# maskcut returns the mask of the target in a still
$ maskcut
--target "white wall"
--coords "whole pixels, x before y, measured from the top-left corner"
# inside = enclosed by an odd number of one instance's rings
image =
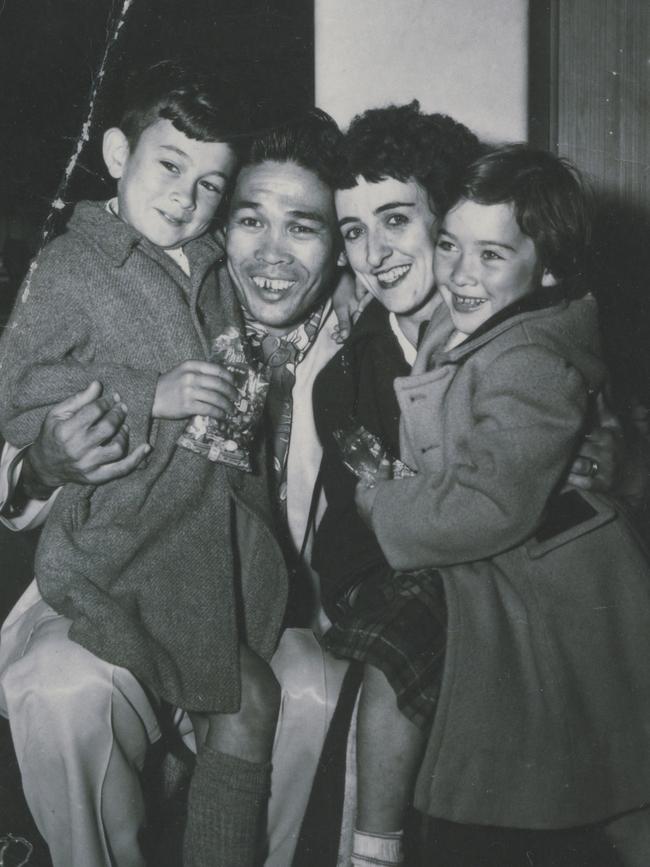
[[[525,140],[527,120],[527,0],[315,0],[316,72],[316,104],[331,113],[340,124],[346,125],[354,114],[367,108],[392,102],[401,103],[418,97],[424,110],[450,114],[490,140]]]

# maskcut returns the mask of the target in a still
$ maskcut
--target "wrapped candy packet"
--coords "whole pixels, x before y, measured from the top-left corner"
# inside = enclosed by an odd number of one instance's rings
[[[238,392],[234,413],[222,419],[215,419],[208,416],[193,416],[177,443],[183,447],[205,456],[210,460],[248,472],[253,472],[250,449],[263,409],[269,386],[269,380],[264,365],[251,365],[247,360],[241,335],[235,327],[229,327],[213,341],[209,360],[222,365],[233,374],[235,387]]]
[[[5,836],[0,836],[0,867],[23,867],[29,863],[34,850],[33,844],[28,840],[21,836],[15,836],[8,832]]]
[[[362,426],[354,428],[340,429],[333,432],[334,438],[341,451],[343,461],[346,467],[363,482],[368,485],[375,485],[380,465],[390,464],[392,478],[403,478],[415,475],[414,471],[399,459],[391,458],[376,436]]]

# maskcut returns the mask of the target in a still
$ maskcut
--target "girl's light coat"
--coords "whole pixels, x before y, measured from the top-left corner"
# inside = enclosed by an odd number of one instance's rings
[[[582,435],[592,396],[603,383],[595,302],[590,298],[519,312],[447,353],[434,352],[449,321],[444,308],[438,308],[420,349],[412,376],[395,381],[402,414],[402,458],[419,472],[414,478],[379,484],[372,512],[373,527],[392,566],[404,570],[434,565],[442,568],[449,611],[448,651],[441,697],[416,792],[416,806],[429,814],[459,822],[535,828],[572,826],[599,820],[650,801],[650,572],[645,554],[613,504],[600,497],[573,494],[549,501],[558,491]]]

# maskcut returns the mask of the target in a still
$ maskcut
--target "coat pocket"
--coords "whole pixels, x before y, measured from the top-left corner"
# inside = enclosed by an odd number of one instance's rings
[[[541,557],[547,553],[613,520],[618,514],[611,504],[588,492],[569,489],[556,494],[549,503],[545,519],[533,538],[528,540],[525,546],[528,556],[533,559]]]

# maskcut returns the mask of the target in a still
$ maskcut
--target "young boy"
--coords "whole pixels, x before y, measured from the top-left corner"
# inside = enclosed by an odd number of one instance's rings
[[[130,476],[94,489],[69,484],[59,494],[42,535],[36,557],[36,577],[42,598],[58,613],[70,619],[70,637],[101,658],[130,670],[156,697],[191,713],[201,743],[191,790],[186,845],[188,865],[247,865],[252,862],[256,823],[269,788],[269,758],[278,705],[277,684],[266,661],[275,647],[284,612],[287,582],[283,558],[273,536],[263,454],[258,454],[256,475],[229,470],[175,445],[189,418],[198,413],[218,418],[231,410],[235,392],[229,371],[206,361],[210,341],[230,325],[242,328],[240,311],[218,296],[214,266],[224,253],[208,232],[238,161],[231,136],[240,124],[226,97],[212,94],[203,80],[167,62],[152,67],[132,85],[121,123],[103,134],[103,156],[110,175],[117,180],[117,197],[109,202],[79,202],[64,234],[46,247],[20,297],[0,345],[0,421],[3,435],[17,445],[29,443],[36,435],[49,406],[97,380],[108,394],[117,393],[127,408],[132,443],[148,443],[148,459]],[[237,734],[245,733],[250,742],[243,751]]]
[[[437,567],[443,579],[448,615],[446,659],[441,690],[416,788],[415,806],[433,816],[463,823],[546,829],[605,822],[623,865],[645,865],[650,847],[650,814],[638,808],[650,800],[650,685],[646,674],[650,643],[650,570],[646,554],[614,505],[601,496],[561,488],[606,375],[600,352],[596,304],[577,284],[588,231],[588,208],[580,176],[564,162],[550,154],[512,145],[479,159],[468,170],[460,197],[448,212],[439,232],[434,266],[436,283],[445,303],[435,312],[410,376],[395,381],[401,413],[400,446],[402,459],[418,472],[411,478],[379,481],[374,487],[357,486],[357,505],[395,571]],[[449,337],[441,350],[440,336],[445,326]]]

